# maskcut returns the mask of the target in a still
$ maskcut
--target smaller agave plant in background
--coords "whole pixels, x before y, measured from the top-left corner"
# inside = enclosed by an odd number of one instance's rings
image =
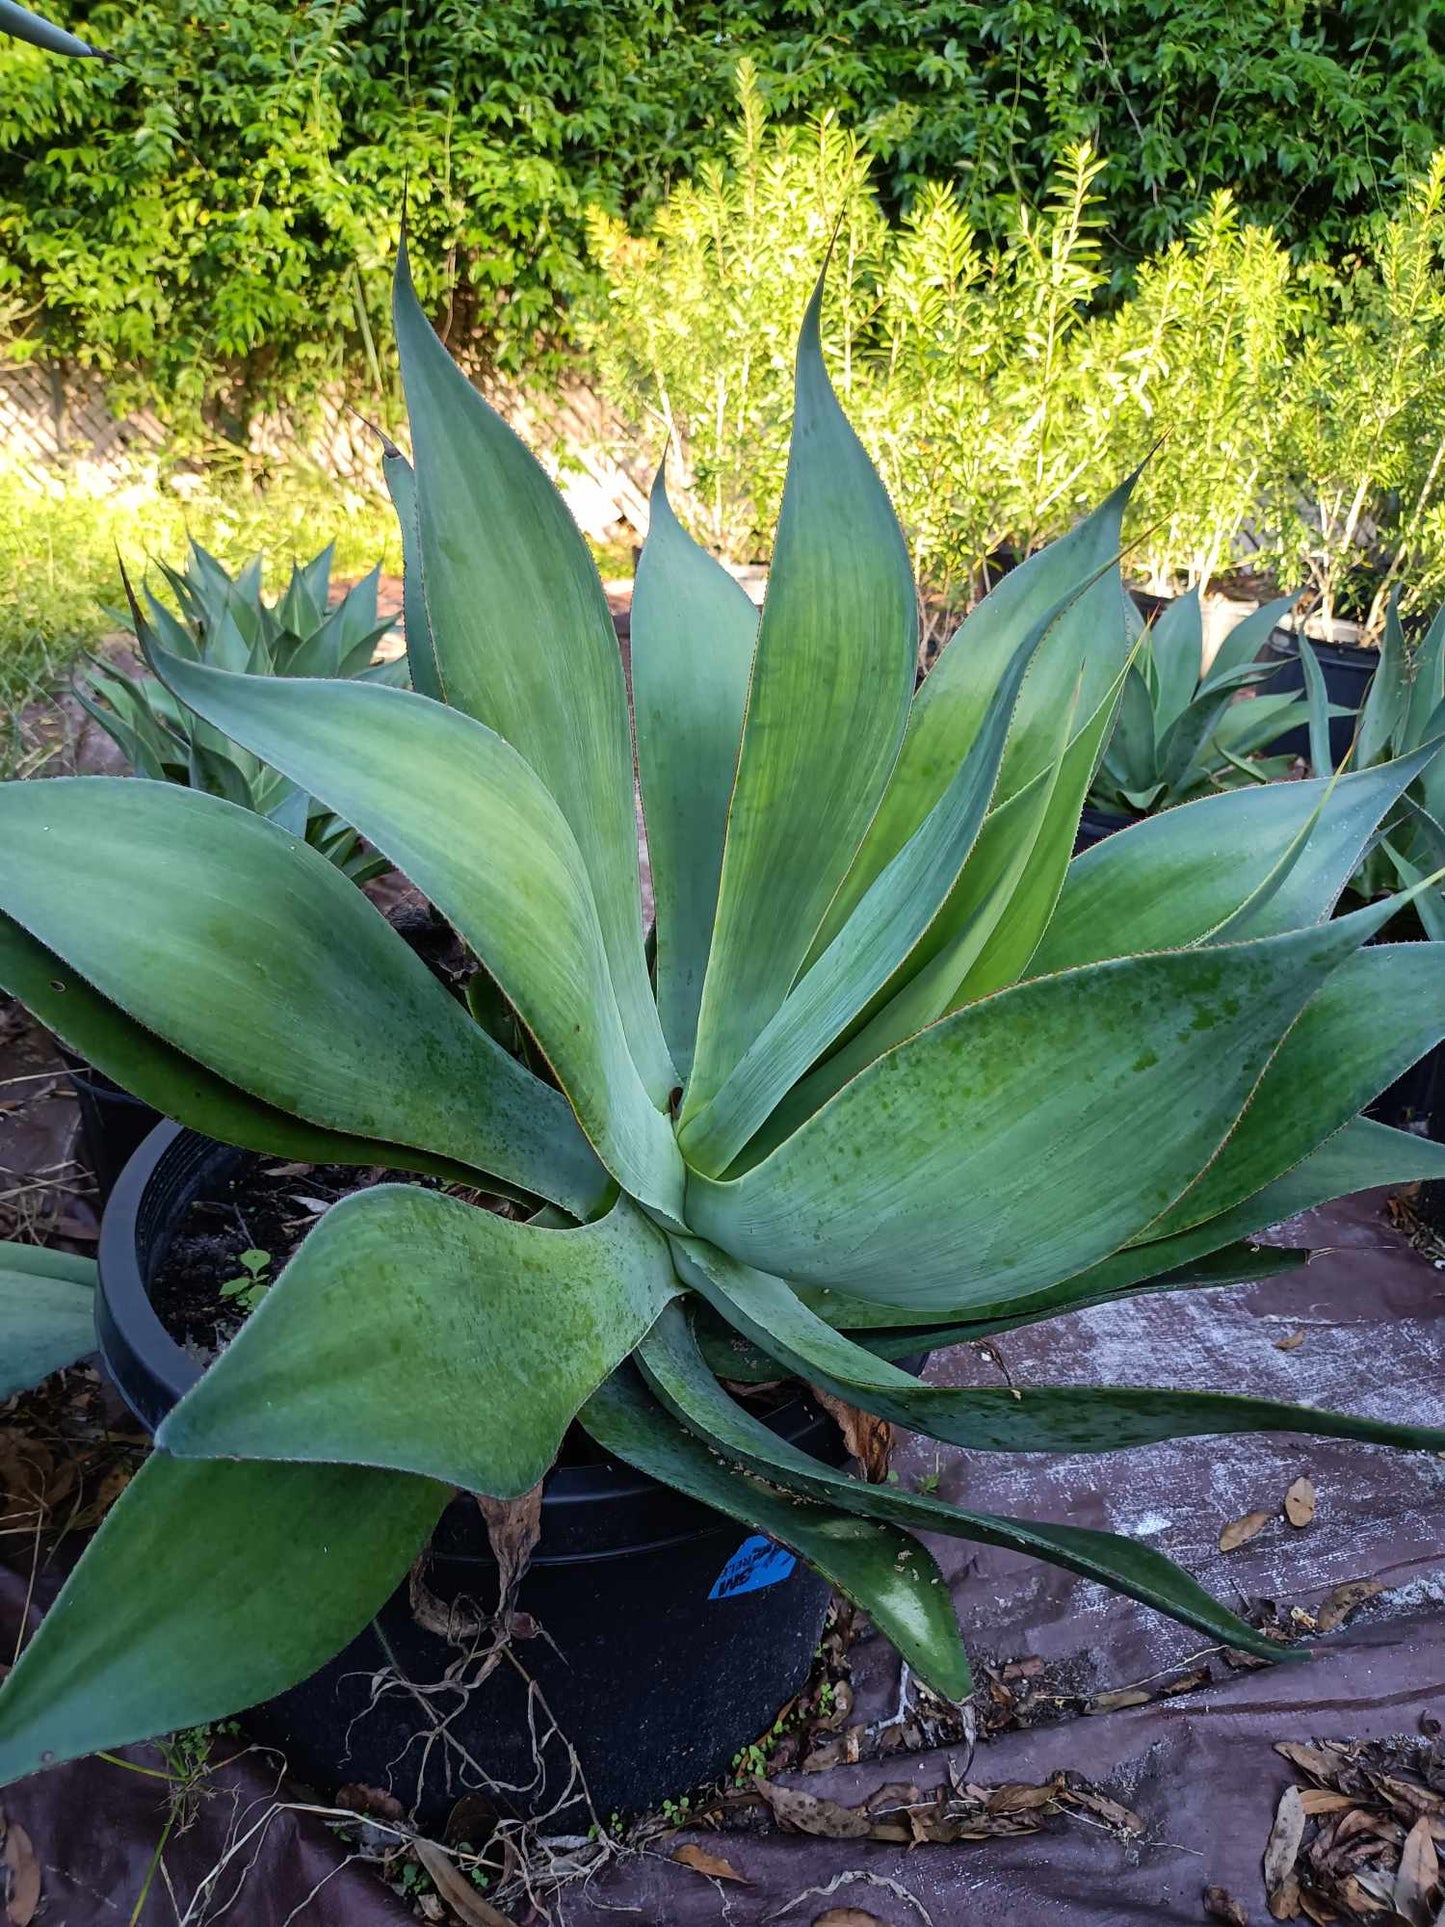
[[[179,615],[147,589],[143,593],[147,613],[130,616],[132,633],[154,635],[178,658],[232,672],[288,678],[354,678],[406,686],[406,660],[373,664],[375,648],[392,624],[378,617],[378,567],[330,605],[331,545],[303,564],[294,564],[286,591],[274,604],[263,595],[263,558],[257,555],[233,578],[216,558],[193,540],[184,572],[158,564],[176,599]],[[84,710],[111,736],[138,776],[195,787],[254,811],[306,840],[354,882],[365,882],[389,868],[385,859],[366,849],[356,832],[280,773],[200,717],[155,678],[133,678],[109,660],[96,658],[73,692]]]
[[[1203,668],[1203,613],[1198,589],[1174,599],[1143,633],[1138,654],[1125,677],[1114,726],[1089,798],[1095,808],[1131,817],[1153,813],[1198,796],[1252,782],[1261,784],[1287,774],[1291,758],[1266,756],[1270,745],[1308,719],[1305,699],[1293,694],[1261,693],[1241,702],[1241,692],[1260,690],[1284,665],[1257,663],[1260,649],[1297,597],[1283,597],[1253,612],[1228,633],[1207,669]]]
[[[1395,594],[1388,605],[1378,658],[1342,768],[1363,770],[1397,763],[1445,735],[1445,607],[1440,608],[1415,650],[1408,649]],[[1445,894],[1437,887],[1421,888],[1425,878],[1445,865],[1445,768],[1438,759],[1428,762],[1399,798],[1380,827],[1351,883],[1355,895],[1368,902],[1402,889],[1415,889],[1410,907],[1428,936],[1435,941],[1445,939]],[[1331,762],[1325,683],[1311,644],[1301,637],[1301,654],[1310,714],[1311,763],[1318,773],[1329,770]]]
[[[0,785],[0,981],[77,1050],[183,1124],[256,1152],[440,1176],[462,1195],[393,1182],[354,1193],[322,1217],[223,1354],[179,1403],[0,1690],[0,1777],[232,1713],[305,1678],[359,1632],[409,1571],[455,1490],[508,1501],[537,1486],[574,1421],[603,1449],[796,1551],[867,1612],[927,1684],[954,1701],[971,1689],[956,1607],[919,1530],[1016,1548],[1118,1589],[1229,1645],[1276,1656],[1280,1649],[1152,1547],[1065,1521],[995,1516],[854,1477],[783,1442],[736,1387],[792,1376],[880,1417],[969,1451],[1096,1452],[1258,1428],[1445,1450],[1445,1430],[1178,1386],[1181,1367],[1160,1356],[1163,1386],[922,1384],[893,1361],[1136,1293],[1198,1290],[1302,1261],[1251,1243],[1254,1233],[1348,1191],[1445,1173],[1445,1148],[1359,1118],[1362,1107],[1445,1034],[1445,944],[1368,945],[1393,903],[1331,916],[1378,825],[1435,759],[1437,740],[1371,770],[1215,794],[1139,822],[1071,862],[1075,832],[1131,663],[1117,559],[1127,486],[981,602],[915,694],[918,607],[905,543],[883,489],[826,378],[816,293],[800,338],[790,462],[763,614],[678,524],[659,480],[632,613],[635,743],[656,904],[655,972],[645,950],[628,693],[604,594],[587,547],[539,464],[458,371],[416,302],[403,262],[395,312],[415,463],[386,456],[404,533],[412,689],[221,668],[143,617],[143,647],[171,696],[360,830],[457,929],[512,1016],[456,999],[296,830],[200,790],[140,779],[70,778]],[[512,1217],[478,1206],[477,1191],[515,1198]]]

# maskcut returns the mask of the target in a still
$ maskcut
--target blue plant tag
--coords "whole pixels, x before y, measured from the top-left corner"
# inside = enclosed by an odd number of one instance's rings
[[[708,1596],[710,1600],[717,1600],[763,1589],[787,1579],[796,1568],[795,1556],[766,1537],[754,1535],[745,1540],[722,1568]]]

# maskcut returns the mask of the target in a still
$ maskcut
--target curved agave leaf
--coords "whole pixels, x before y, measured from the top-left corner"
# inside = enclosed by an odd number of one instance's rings
[[[154,664],[178,696],[327,804],[385,854],[449,919],[485,963],[536,1038],[605,1166],[640,1200],[674,1216],[680,1210],[682,1167],[669,1122],[652,1103],[630,1053],[585,865],[562,813],[519,753],[493,731],[456,710],[410,693],[357,682],[288,680],[228,675],[152,651]]]
[[[91,1260],[23,1244],[0,1241],[0,1400],[36,1385],[53,1372],[78,1361],[96,1348],[94,1317],[95,1264]]]
[[[9,35],[49,52],[77,58],[98,58],[109,60],[113,58],[77,36],[63,29],[19,4],[17,0],[0,0],[0,35]]]
[[[1208,690],[1235,685],[1234,678],[1251,670],[1270,636],[1297,602],[1303,590],[1297,590],[1261,606],[1235,625],[1223,639],[1202,679],[1201,687]],[[1275,668],[1268,668],[1260,680],[1267,681],[1285,666],[1282,657]]]
[[[349,1467],[183,1462],[158,1451],[145,1463],[110,1512],[0,1690],[0,1785],[46,1766],[231,1715],[301,1681],[348,1643],[394,1590],[425,1543],[449,1492],[430,1480]]]
[[[1128,1245],[1072,1282],[1115,1290],[1172,1269],[1194,1264],[1240,1239],[1281,1224],[1320,1205],[1361,1190],[1445,1176],[1445,1147],[1365,1118],[1356,1118],[1292,1169],[1227,1210],[1186,1230]]]
[[[1433,726],[1441,704],[1445,701],[1445,603],[1441,604],[1415,653],[1414,670],[1403,727],[1405,743],[1419,743],[1435,732]]]
[[[1313,1408],[1233,1395],[1112,1386],[1012,1387],[961,1390],[925,1385],[834,1329],[808,1309],[781,1279],[737,1263],[698,1240],[674,1239],[673,1248],[679,1275],[745,1336],[806,1381],[891,1422],[967,1449],[1019,1452],[1108,1451],[1180,1437],[1259,1431],[1287,1431],[1436,1451],[1445,1448],[1445,1428],[1382,1422]]]
[[[899,1327],[896,1345],[891,1337],[880,1355],[897,1357],[1078,1309],[1139,1290],[1165,1290],[1226,1283],[1274,1275],[1310,1255],[1285,1247],[1240,1242],[1330,1201],[1365,1190],[1445,1177],[1445,1145],[1357,1117],[1287,1173],[1227,1210],[1187,1230],[1130,1244],[1092,1267],[1037,1294],[969,1307],[970,1318],[951,1321],[947,1327],[921,1327],[912,1308],[859,1299],[829,1288],[798,1287],[799,1298],[834,1327],[861,1335],[878,1328]],[[878,1350],[871,1336],[860,1340]]]
[[[685,533],[671,508],[661,467],[652,490],[650,527],[637,570],[631,613],[631,665],[640,784],[657,916],[656,986],[661,1023],[679,1076],[685,1079],[691,1066],[698,1013],[714,922],[729,804],[737,764],[758,616],[749,598],[726,569]]]
[[[807,970],[725,1080],[716,1097],[696,1111],[679,1132],[679,1145],[691,1165],[712,1175],[726,1169],[796,1081],[846,1028],[910,963],[936,923],[942,922],[988,810],[1021,682],[1033,656],[1058,612],[1053,610],[1026,638],[999,684],[976,740],[940,799],[911,838],[867,890],[842,931]]]
[[[533,455],[466,379],[433,331],[416,301],[404,248],[397,262],[394,297],[396,335],[413,442],[422,577],[439,681],[448,703],[496,731],[531,765],[571,828],[591,883],[622,1020],[644,1084],[655,1103],[664,1104],[676,1081],[659,1026],[644,957],[631,738],[620,653],[596,566],[561,497]]]
[[[1355,869],[1378,823],[1440,751],[1439,742],[1395,762],[1344,776],[1234,790],[1181,805],[1109,837],[1073,859],[1058,905],[1029,967],[1039,975],[1130,953],[1195,944],[1228,920],[1265,883],[1301,831],[1320,815],[1301,857],[1255,927],[1259,934],[1285,931],[1327,917]]]
[[[601,1222],[570,1231],[521,1225],[435,1192],[386,1184],[352,1195],[327,1212],[225,1352],[161,1424],[157,1442],[176,1455],[341,1463],[421,1473],[473,1491],[509,1499],[530,1490],[551,1466],[566,1429],[585,1400],[631,1351],[679,1287],[662,1235],[625,1199]]]
[[[885,795],[813,948],[815,955],[833,939],[864,893],[934,808],[978,733],[990,700],[1020,645],[1033,626],[1118,555],[1124,509],[1137,476],[1133,474],[1074,529],[1005,575],[965,620],[924,681],[913,702],[902,747]],[[1058,715],[1078,693],[1080,712],[1088,716],[1098,708],[1123,665],[1129,646],[1122,587],[1116,568],[1075,600],[1036,661],[1023,692],[998,797],[999,804],[1034,780],[1049,765],[1055,746]]]
[[[952,1312],[992,1295],[1031,1293],[1082,1270],[1143,1230],[1187,1189],[1227,1137],[1276,1047],[1314,991],[1389,914],[1388,903],[1326,925],[1253,942],[1133,957],[1024,983],[947,1017],[871,1065],[766,1159],[731,1181],[689,1175],[685,1217],[690,1228],[744,1261],[793,1278],[895,1303]],[[1108,1185],[1098,1183],[1101,1159],[1112,1170]]]
[[[603,1449],[661,1481],[761,1531],[798,1554],[864,1610],[920,1676],[947,1699],[959,1701],[971,1692],[971,1679],[950,1596],[932,1556],[920,1542],[890,1526],[864,1521],[832,1506],[785,1497],[720,1461],[650,1396],[632,1367],[624,1367],[596,1392],[582,1411],[581,1424]]]
[[[532,1077],[477,1028],[354,886],[318,853],[261,818],[198,792],[136,779],[85,777],[0,785],[0,908],[139,1026],[263,1104],[348,1137],[409,1144],[585,1213],[606,1188],[562,1097]],[[286,701],[303,685],[274,685]]]
[[[886,1307],[809,1287],[799,1288],[799,1296],[830,1323],[884,1357],[895,1359],[983,1338],[1098,1305],[1148,1293],[1211,1288],[1273,1276],[1308,1263],[1311,1253],[1237,1242],[1172,1270],[1154,1271],[1118,1286],[1107,1283],[1107,1262],[1028,1298],[973,1308],[975,1316],[960,1321],[922,1326],[905,1307]]]
[[[1149,1230],[1149,1237],[1165,1237],[1215,1217],[1254,1193],[1311,1153],[1445,1036],[1445,945],[1413,943],[1363,948],[1315,993],[1268,1067],[1248,1107],[1218,1155],[1192,1186]]]
[[[403,624],[411,684],[416,693],[444,702],[445,691],[427,609],[421,561],[414,472],[408,459],[388,437],[383,436],[383,476],[399,522],[403,553]]]
[[[694,1062],[680,1119],[684,1125],[707,1104],[787,996],[889,779],[907,719],[916,663],[917,608],[908,551],[884,488],[833,394],[823,363],[819,330],[821,280],[807,308],[798,349],[792,442],[770,578],[758,635],[722,866],[715,925],[701,1004]]]
[[[1286,1174],[1228,1210],[1183,1232],[1130,1244],[1089,1269],[1038,1294],[970,1307],[970,1318],[923,1328],[910,1308],[863,1301],[825,1288],[799,1287],[799,1297],[831,1325],[849,1331],[882,1356],[894,1358],[979,1337],[1141,1291],[1195,1288],[1277,1275],[1310,1256],[1290,1248],[1239,1242],[1335,1199],[1368,1189],[1445,1177],[1445,1145],[1357,1117]],[[880,1343],[871,1333],[882,1326],[899,1328]]]
[[[936,949],[910,979],[899,971],[883,993],[887,1000],[852,1037],[808,1074],[783,1101],[748,1150],[747,1161],[754,1163],[785,1141],[832,1096],[887,1051],[954,1009],[1021,975],[1053,908],[1069,863],[1081,809],[1114,708],[1117,684],[1082,728],[1071,737],[1072,709],[1060,719],[1057,762],[987,816],[962,872],[917,957],[941,938]]]
[[[1154,728],[1162,748],[1171,730],[1191,706],[1203,673],[1203,609],[1198,588],[1172,599],[1149,631],[1149,650],[1155,677],[1153,712]]]
[[[976,1513],[898,1487],[865,1483],[818,1461],[784,1441],[730,1398],[704,1363],[682,1308],[671,1306],[641,1344],[637,1362],[656,1395],[702,1442],[784,1489],[838,1505],[863,1517],[1026,1553],[1103,1583],[1227,1643],[1269,1657],[1280,1657],[1282,1649],[1222,1605],[1170,1559],[1125,1537],[1103,1531]]]

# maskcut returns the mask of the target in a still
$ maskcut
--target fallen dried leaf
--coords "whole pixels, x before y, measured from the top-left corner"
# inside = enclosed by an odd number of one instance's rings
[[[1307,1788],[1302,1791],[1301,1798],[1306,1815],[1311,1816],[1346,1811],[1355,1804],[1352,1796],[1319,1788]]]
[[[11,1821],[6,1828],[4,1838],[4,1864],[6,1875],[6,1920],[9,1927],[29,1927],[39,1905],[41,1893],[41,1878],[40,1869],[29,1836],[21,1826]]]
[[[1300,1897],[1300,1905],[1306,1917],[1317,1927],[1333,1927],[1340,1917],[1311,1894],[1302,1891]]]
[[[1393,1903],[1396,1912],[1414,1927],[1431,1927],[1436,1918],[1436,1908],[1432,1896],[1436,1896],[1440,1878],[1440,1867],[1433,1839],[1430,1819],[1422,1814],[1412,1827],[1404,1842],[1394,1884]]]
[[[1357,1580],[1343,1583],[1335,1588],[1321,1605],[1315,1616],[1319,1633],[1326,1633],[1338,1628],[1366,1601],[1385,1590],[1383,1583],[1369,1580]]]
[[[1288,1920],[1297,1918],[1302,1910],[1301,1892],[1298,1878],[1292,1873],[1287,1875],[1281,1884],[1269,1896],[1269,1911],[1276,1920]]]
[[[1246,1514],[1225,1526],[1219,1535],[1218,1544],[1219,1550],[1225,1553],[1235,1550],[1253,1538],[1270,1522],[1274,1515],[1270,1512],[1257,1510]]]
[[[1092,1715],[1106,1713],[1149,1703],[1156,1696],[1144,1687],[1113,1689],[1095,1696],[1084,1708],[1085,1713]]]
[[[812,1927],[888,1927],[877,1917],[853,1908],[833,1908],[816,1918]]]
[[[672,1857],[676,1862],[688,1866],[708,1878],[729,1880],[750,1885],[749,1878],[733,1867],[730,1862],[700,1846],[689,1843],[677,1848]]]
[[[991,1790],[988,1796],[987,1809],[990,1814],[997,1814],[1036,1810],[1055,1802],[1060,1792],[1060,1785],[1056,1780],[1045,1784],[1011,1783],[1001,1785]]]
[[[1278,1742],[1274,1748],[1277,1753],[1312,1776],[1327,1783],[1338,1770],[1344,1756],[1339,1748],[1310,1746],[1295,1742]]]
[[[446,1852],[434,1842],[417,1837],[411,1844],[413,1851],[444,1901],[465,1927],[514,1927],[514,1923],[496,1910],[458,1870]]]
[[[1283,1507],[1286,1518],[1292,1526],[1302,1529],[1311,1523],[1315,1515],[1317,1496],[1315,1485],[1308,1477],[1302,1476],[1293,1482],[1285,1494]]]
[[[868,1814],[788,1788],[775,1785],[759,1777],[755,1782],[755,1789],[768,1805],[779,1825],[791,1830],[829,1839],[852,1839],[868,1837],[873,1824]]]
[[[1060,1797],[1069,1804],[1091,1813],[1109,1825],[1128,1835],[1142,1835],[1145,1830],[1145,1823],[1140,1816],[1109,1797],[1080,1788],[1067,1788]]]
[[[1304,1342],[1305,1334],[1302,1329],[1297,1329],[1286,1336],[1273,1342],[1274,1348],[1284,1351],[1291,1351],[1297,1348]]]
[[[1207,1886],[1203,1892],[1204,1913],[1209,1917],[1227,1923],[1229,1927],[1249,1927],[1247,1911],[1243,1904],[1232,1896],[1225,1888],[1218,1886]]]
[[[359,1783],[348,1783],[338,1788],[335,1798],[335,1805],[368,1817],[394,1821],[403,1821],[406,1812],[401,1802],[388,1791]]]
[[[1265,1852],[1263,1865],[1264,1881],[1275,1918],[1290,1918],[1292,1914],[1276,1912],[1275,1897],[1281,1894],[1292,1873],[1304,1833],[1305,1816],[1300,1789],[1292,1783],[1281,1796]]]

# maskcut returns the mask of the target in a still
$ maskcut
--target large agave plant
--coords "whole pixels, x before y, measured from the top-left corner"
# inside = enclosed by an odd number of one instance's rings
[[[955,1390],[918,1382],[892,1360],[1139,1291],[1185,1290],[1271,1270],[1250,1234],[1344,1191],[1445,1171],[1445,1150],[1356,1118],[1361,1106],[1445,1031],[1445,946],[1361,947],[1389,906],[1329,917],[1378,820],[1433,757],[1434,745],[1375,770],[1217,796],[1142,823],[1070,863],[1073,836],[1130,660],[1114,559],[1124,492],[994,590],[914,696],[915,592],[890,503],[826,381],[815,296],[800,338],[791,464],[762,621],[722,569],[684,535],[659,485],[633,613],[636,742],[656,904],[656,994],[646,964],[627,691],[590,556],[541,468],[461,376],[419,311],[403,266],[395,310],[417,467],[390,456],[409,557],[416,689],[234,675],[147,644],[174,695],[361,830],[455,923],[517,1014],[550,1078],[533,1075],[432,978],[360,895],[296,836],[216,797],[145,781],[45,780],[0,789],[0,978],[85,1055],[178,1118],[234,1143],[288,1156],[398,1166],[540,1202],[520,1223],[433,1189],[384,1184],[330,1211],[224,1355],[182,1402],[0,1692],[0,1777],[235,1710],[304,1677],[362,1627],[415,1559],[453,1488],[510,1498],[543,1477],[574,1419],[608,1452],[778,1539],[858,1601],[939,1693],[965,1695],[970,1675],[949,1593],[914,1528],[1016,1547],[1104,1582],[1238,1647],[1277,1651],[1167,1559],[1121,1537],[1072,1525],[982,1515],[843,1474],[783,1444],[728,1386],[791,1373],[871,1412],[964,1448],[1054,1453],[1264,1427],[1440,1450],[1445,1432],[1210,1392],[1087,1385]]]

